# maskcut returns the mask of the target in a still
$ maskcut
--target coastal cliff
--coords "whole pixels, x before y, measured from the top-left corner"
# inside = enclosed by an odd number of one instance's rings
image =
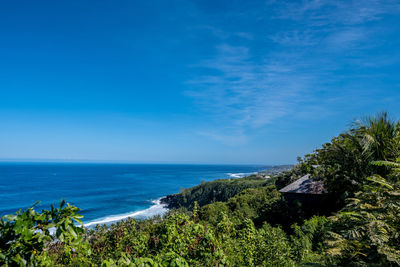
[[[277,176],[289,171],[293,168],[293,165],[280,165],[278,166],[273,166],[267,169],[243,178],[225,179],[220,179],[209,182],[206,182],[191,188],[181,190],[181,192],[169,195],[161,199],[161,204],[166,204],[169,209],[175,209],[183,207],[187,209],[192,210],[196,201],[200,207],[215,202],[225,202],[244,190],[250,188],[257,188],[267,186],[275,183]]]

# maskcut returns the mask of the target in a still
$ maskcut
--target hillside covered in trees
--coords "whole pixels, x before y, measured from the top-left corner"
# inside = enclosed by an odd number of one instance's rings
[[[292,170],[268,179],[252,177],[229,180],[220,180],[200,185],[177,194],[172,204],[179,209],[172,209],[167,215],[146,220],[127,219],[110,226],[97,226],[94,230],[80,227],[79,209],[62,202],[59,207],[37,212],[33,207],[13,215],[4,216],[0,221],[0,265],[9,266],[21,265],[34,266],[74,265],[79,266],[400,266],[400,123],[389,118],[386,112],[354,123],[352,127],[308,155],[304,156]],[[306,212],[303,206],[288,203],[278,190],[306,174],[310,174],[323,182],[328,192],[326,209],[312,214]],[[55,235],[51,235],[50,229],[55,229]]]

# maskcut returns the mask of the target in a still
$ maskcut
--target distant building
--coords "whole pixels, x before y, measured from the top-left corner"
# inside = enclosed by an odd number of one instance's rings
[[[310,174],[307,174],[294,182],[279,190],[282,193],[289,204],[293,204],[295,202],[300,202],[304,209],[309,210],[323,210],[323,206],[325,201],[325,195],[327,192],[322,181],[312,178]]]
[[[279,190],[279,192],[287,194],[322,194],[327,193],[327,192],[322,181],[316,180],[312,178],[310,174],[307,174],[294,182]]]

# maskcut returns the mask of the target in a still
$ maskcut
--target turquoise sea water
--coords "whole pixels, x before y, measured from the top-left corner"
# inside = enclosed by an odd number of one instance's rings
[[[0,163],[0,216],[7,214],[14,213],[19,209],[28,207],[37,201],[41,201],[37,209],[49,208],[50,204],[59,204],[61,198],[82,209],[81,213],[84,217],[83,222],[88,226],[100,223],[110,223],[128,217],[145,218],[157,214],[161,214],[167,210],[157,200],[166,195],[178,192],[182,188],[186,188],[197,185],[203,181],[208,181],[223,178],[235,178],[269,168],[267,166],[251,165],[172,165],[150,164],[97,164],[75,163]]]

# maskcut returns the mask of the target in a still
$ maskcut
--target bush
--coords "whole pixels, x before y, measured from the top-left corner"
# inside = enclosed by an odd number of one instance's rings
[[[44,210],[41,212],[36,212],[34,208],[37,203],[32,207],[24,211],[19,210],[15,215],[7,215],[2,217],[0,221],[0,265],[28,265],[26,264],[35,265],[39,263],[43,265],[51,265],[52,261],[49,256],[48,249],[57,248],[55,262],[66,263],[70,262],[74,258],[78,259],[83,258],[91,253],[88,244],[83,239],[83,234],[84,229],[75,225],[74,221],[82,225],[80,219],[82,216],[77,213],[79,209],[62,201],[58,209],[51,206],[51,210]],[[50,233],[55,230],[55,235]]]

